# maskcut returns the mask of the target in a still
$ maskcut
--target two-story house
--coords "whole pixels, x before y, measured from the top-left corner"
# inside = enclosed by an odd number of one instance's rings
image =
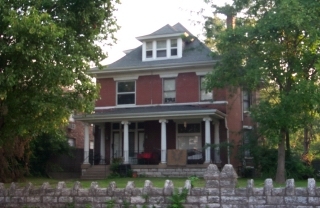
[[[179,23],[173,26],[167,25],[148,35],[137,37],[142,45],[128,52],[124,57],[100,70],[94,67],[91,72],[96,78],[97,83],[101,86],[100,99],[96,101],[95,113],[88,115],[75,116],[76,119],[96,126],[95,152],[100,152],[102,163],[110,164],[113,158],[123,158],[124,164],[139,165],[153,165],[153,169],[171,167],[204,167],[210,163],[223,164],[232,163],[236,168],[240,161],[236,158],[237,148],[242,138],[240,133],[244,128],[250,129],[250,121],[245,110],[251,102],[248,93],[243,93],[239,90],[235,96],[230,97],[228,91],[224,89],[214,89],[208,92],[203,85],[205,75],[214,70],[215,60],[210,56],[211,52],[208,48],[188,31],[185,27]],[[84,164],[88,163],[86,155],[89,150],[89,144],[88,127],[85,131],[84,147],[85,155]],[[234,144],[232,148],[226,144]]]

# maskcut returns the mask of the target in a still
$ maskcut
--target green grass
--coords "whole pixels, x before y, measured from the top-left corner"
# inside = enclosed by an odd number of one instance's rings
[[[138,187],[144,187],[145,180],[149,180],[153,183],[154,187],[158,187],[160,188],[164,187],[165,180],[169,179],[173,181],[174,187],[183,187],[187,178],[155,178],[139,177],[137,178],[110,178],[103,180],[96,180],[101,188],[105,188],[109,186],[110,182],[115,181],[118,188],[122,188],[126,187],[128,181],[134,181],[137,188]],[[25,187],[30,181],[34,186],[39,187],[45,182],[49,182],[50,186],[55,189],[59,181],[65,181],[68,188],[72,188],[76,181],[80,181],[83,188],[89,188],[92,181],[76,179],[62,180],[51,179],[47,178],[33,177],[28,177],[22,182],[18,182],[18,187]],[[247,186],[248,179],[239,178],[237,187],[241,187],[243,188]],[[265,179],[254,179],[254,187],[263,187]],[[295,182],[295,187],[307,187],[307,180],[299,180]],[[199,180],[195,181],[194,186],[197,187],[205,187],[205,180],[200,178]],[[284,187],[286,184],[275,184],[274,182],[274,187]],[[9,188],[11,183],[6,183],[4,187]]]

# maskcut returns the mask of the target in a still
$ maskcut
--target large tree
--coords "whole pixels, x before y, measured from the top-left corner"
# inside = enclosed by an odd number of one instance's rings
[[[285,182],[285,151],[286,143],[289,144],[290,139],[289,135],[298,129],[305,128],[315,120],[314,112],[319,112],[320,93],[319,89],[320,31],[320,9],[320,1],[310,0],[234,0],[232,7],[237,12],[241,11],[240,20],[235,27],[231,27],[220,34],[216,40],[217,52],[220,56],[220,60],[208,79],[208,87],[229,87],[234,89],[239,88],[252,91],[260,91],[261,96],[258,104],[252,110],[252,116],[259,125],[260,133],[268,139],[278,144],[278,155],[276,181],[281,183]],[[223,6],[219,11],[225,11]],[[233,15],[230,11],[227,15]]]
[[[44,133],[49,133],[60,127],[67,121],[72,111],[83,112],[91,112],[99,91],[91,77],[86,74],[92,63],[99,66],[99,61],[107,56],[97,44],[103,40],[115,41],[114,34],[118,27],[113,13],[119,0],[0,0],[0,167],[0,182],[10,178],[15,179],[21,176],[27,166],[28,155],[26,149],[30,140]]]

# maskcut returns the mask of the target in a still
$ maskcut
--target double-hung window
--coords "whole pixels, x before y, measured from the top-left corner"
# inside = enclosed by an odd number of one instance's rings
[[[243,94],[243,110],[244,112],[249,111],[249,110],[251,103],[251,93],[249,91],[245,91],[244,89]]]
[[[177,56],[178,54],[178,52],[177,39],[171,39],[170,41],[171,47],[171,51],[170,49],[171,53],[170,55],[173,56]]]
[[[173,103],[175,102],[176,94],[175,79],[164,79],[163,84],[163,91],[164,103]]]
[[[120,81],[122,82],[117,82],[117,103],[118,105],[135,104],[135,81]]]
[[[153,56],[153,45],[152,41],[150,42],[146,42],[146,58],[152,58]]]
[[[157,58],[162,57],[167,57],[167,44],[166,42],[168,41],[164,40],[159,40],[161,41],[156,41],[156,54]]]
[[[212,91],[207,91],[205,87],[205,77],[200,77],[200,101],[211,101],[213,99],[213,95]]]

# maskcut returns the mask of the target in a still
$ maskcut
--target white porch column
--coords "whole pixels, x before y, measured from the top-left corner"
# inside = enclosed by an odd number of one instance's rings
[[[124,157],[124,164],[129,164],[129,126],[130,122],[126,121],[125,121],[120,122],[124,125],[123,129],[124,141],[123,145]]]
[[[219,163],[221,162],[220,157],[220,150],[219,146],[220,142],[219,133],[219,120],[217,120],[214,124],[214,143],[216,147],[215,146],[214,153],[214,157],[215,163]]]
[[[161,119],[160,118],[159,123],[161,123],[161,162],[162,164],[166,164],[166,153],[167,149],[166,134],[166,123],[169,122],[165,119]]]
[[[210,125],[210,121],[211,121],[213,120],[209,117],[205,117],[204,119],[203,117],[203,121],[205,121],[205,141],[206,145],[209,144],[210,146],[211,142],[211,134]],[[211,152],[210,154],[211,147],[207,147],[205,150],[205,162],[203,163],[210,163],[211,161]]]
[[[88,123],[84,123],[84,128],[85,126],[84,131],[84,160],[83,164],[89,164],[89,125]]]
[[[100,163],[101,164],[105,164],[105,157],[106,159],[105,150],[105,124],[101,124],[100,127],[100,134],[101,132],[100,137],[100,160],[101,158]]]

